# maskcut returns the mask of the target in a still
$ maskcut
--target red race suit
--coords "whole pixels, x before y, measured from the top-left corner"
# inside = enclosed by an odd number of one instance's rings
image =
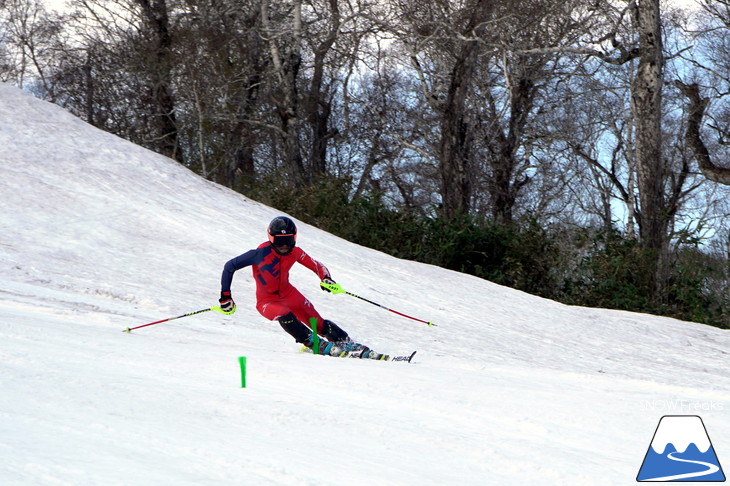
[[[261,315],[270,320],[275,320],[291,312],[303,323],[309,327],[311,318],[316,318],[317,322],[318,333],[322,333],[323,319],[313,306],[289,281],[289,272],[292,266],[297,262],[316,273],[321,280],[330,277],[328,269],[321,263],[313,259],[303,250],[296,246],[286,255],[279,255],[268,241],[263,243],[257,248],[249,251],[230,260],[225,264],[221,279],[221,291],[230,291],[234,273],[244,267],[251,266],[256,286],[256,295],[257,303],[256,308]]]

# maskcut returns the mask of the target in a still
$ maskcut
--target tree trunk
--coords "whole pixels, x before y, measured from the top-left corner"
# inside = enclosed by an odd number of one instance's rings
[[[637,0],[634,19],[639,37],[640,54],[636,74],[631,89],[635,115],[634,120],[636,131],[635,145],[641,210],[640,217],[640,234],[642,247],[649,252],[657,270],[650,292],[654,296],[661,285],[665,250],[667,242],[668,217],[665,210],[665,199],[664,188],[666,173],[662,152],[662,135],[661,131],[663,68],[663,57],[659,0]]]
[[[282,34],[272,28],[269,17],[269,4],[271,0],[261,0],[261,17],[263,29],[268,41],[271,53],[273,65],[275,71],[274,76],[279,84],[280,96],[274,99],[276,106],[282,132],[284,149],[284,163],[294,184],[307,183],[309,178],[305,170],[299,139],[299,95],[297,85],[297,81],[301,64],[302,20],[301,16],[302,0],[295,1],[293,6],[292,39],[286,43],[283,54],[277,43],[277,39]]]
[[[325,67],[325,61],[338,36],[340,29],[340,16],[338,0],[329,0],[330,13],[329,17],[330,23],[330,28],[324,40],[314,49],[314,58],[313,73],[309,93],[309,100],[307,104],[308,118],[311,129],[312,137],[310,156],[310,163],[314,177],[325,175],[327,170],[326,163],[328,141],[338,132],[329,129],[329,124],[331,112],[331,105],[327,97],[327,93],[323,91]]]
[[[256,183],[256,170],[254,154],[256,146],[260,143],[260,134],[252,129],[251,124],[247,121],[254,118],[263,77],[261,74],[263,70],[261,59],[264,48],[259,29],[261,10],[254,9],[244,22],[246,34],[238,37],[240,44],[235,44],[232,48],[244,52],[247,66],[245,88],[241,94],[237,116],[238,120],[231,131],[228,140],[228,144],[232,149],[228,154],[226,164],[226,186],[243,193]]]
[[[504,76],[508,81],[509,104],[508,125],[505,134],[500,127],[499,116],[495,104],[491,102],[493,113],[491,123],[494,128],[489,131],[494,134],[489,143],[492,154],[491,166],[492,172],[492,178],[489,188],[492,205],[492,215],[496,222],[509,223],[513,221],[513,211],[518,193],[521,187],[527,183],[528,179],[515,180],[515,173],[518,163],[517,158],[517,152],[532,104],[534,97],[534,82],[525,75],[523,66],[517,66],[515,76],[510,75]],[[504,69],[506,73],[511,69],[506,63]]]
[[[451,72],[449,90],[442,113],[441,138],[439,153],[442,188],[443,215],[447,218],[453,218],[459,214],[469,212],[471,205],[471,178],[470,129],[466,112],[466,98],[471,86],[479,43],[474,41],[465,41],[457,55]],[[487,17],[491,3],[487,0],[479,0],[475,6],[471,18],[463,33],[466,37],[473,35],[473,30]]]
[[[179,150],[177,122],[175,112],[175,104],[172,92],[172,38],[169,28],[169,20],[166,0],[137,0],[140,6],[155,43],[153,47],[154,64],[150,72],[151,78],[151,95],[155,110],[153,114],[154,120],[156,145],[161,153],[183,163],[182,155]]]
[[[442,194],[444,215],[449,218],[468,211],[470,207],[471,187],[469,173],[470,165],[469,142],[468,144],[469,129],[465,114],[465,99],[469,84],[468,79],[471,75],[473,60],[471,55],[474,51],[474,46],[469,44],[452,72],[452,81],[442,122],[440,153],[440,162],[442,181]]]

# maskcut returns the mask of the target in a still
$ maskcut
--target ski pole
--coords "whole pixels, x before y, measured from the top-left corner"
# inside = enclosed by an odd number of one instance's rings
[[[324,282],[320,282],[320,286],[334,294],[344,293],[353,297],[355,297],[371,304],[387,310],[401,316],[420,322],[427,324],[429,326],[437,326],[433,322],[419,319],[397,311],[389,308],[385,306],[372,301],[347,291],[342,288],[340,284],[329,284]]]
[[[122,331],[129,333],[133,330],[139,329],[145,327],[170,321],[210,311],[215,310],[225,314],[232,314],[232,312],[226,312],[221,309],[220,306],[212,306],[212,307],[188,313],[175,317],[168,318],[146,324],[134,327],[128,327]]]

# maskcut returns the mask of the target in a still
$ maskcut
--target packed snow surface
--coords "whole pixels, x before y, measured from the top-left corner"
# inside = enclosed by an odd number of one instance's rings
[[[722,464],[730,464],[730,338],[726,330],[650,315],[566,306],[459,273],[396,258],[351,243],[299,221],[298,245],[326,266],[345,289],[393,309],[438,324],[432,328],[351,297],[321,292],[316,275],[299,265],[292,270],[292,281],[325,316],[377,351],[398,354],[419,350],[412,364],[304,355],[277,323],[265,320],[254,310],[254,283],[248,268],[237,272],[232,288],[239,309],[231,317],[212,311],[124,333],[124,329],[217,305],[223,263],[265,241],[265,226],[279,212],[207,181],[177,163],[94,128],[61,109],[7,85],[0,85],[0,440],[0,484],[7,485],[435,485],[633,485],[660,418],[665,415],[700,415]],[[241,388],[240,356],[247,356],[247,388]]]

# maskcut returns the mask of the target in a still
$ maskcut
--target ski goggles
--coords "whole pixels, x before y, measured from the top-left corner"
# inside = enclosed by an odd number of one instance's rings
[[[283,246],[294,247],[296,242],[296,234],[279,234],[275,235],[269,235],[269,239],[271,243],[274,247],[281,247]]]

